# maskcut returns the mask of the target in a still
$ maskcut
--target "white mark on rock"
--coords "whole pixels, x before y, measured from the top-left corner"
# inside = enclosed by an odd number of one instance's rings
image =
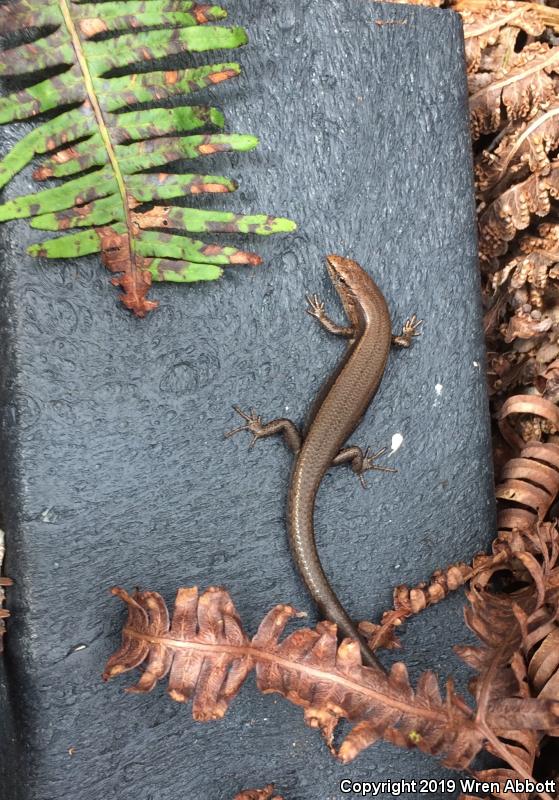
[[[55,512],[53,507],[49,507],[43,511],[40,516],[43,522],[49,524],[53,523],[57,520],[57,516]]]
[[[399,433],[397,433],[392,436],[391,445],[391,449],[392,453],[397,452],[403,443],[404,440],[402,435]]]
[[[435,391],[438,397],[439,396],[441,395],[443,390],[443,385],[439,383],[435,385]]]

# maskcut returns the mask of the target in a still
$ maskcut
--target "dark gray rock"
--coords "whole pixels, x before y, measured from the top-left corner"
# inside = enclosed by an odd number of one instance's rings
[[[288,800],[340,799],[339,780],[455,777],[430,758],[377,745],[345,769],[330,757],[318,734],[304,726],[301,711],[278,697],[259,695],[250,679],[222,723],[193,724],[189,709],[168,700],[162,686],[145,698],[124,695],[125,678],[103,686],[100,677],[105,661],[118,644],[124,609],[107,592],[113,584],[159,589],[170,601],[179,585],[224,584],[230,591],[250,633],[271,606],[283,600],[313,611],[291,563],[283,520],[291,457],[280,442],[263,442],[247,454],[247,439],[223,440],[223,432],[237,423],[230,404],[254,405],[265,418],[285,414],[301,422],[319,387],[343,353],[344,344],[325,335],[304,313],[304,293],[315,290],[337,309],[322,257],[332,251],[357,259],[370,270],[386,294],[396,325],[414,310],[425,320],[424,335],[412,351],[393,354],[380,393],[352,441],[382,447],[400,432],[404,444],[391,459],[398,475],[372,474],[365,492],[348,469],[332,470],[318,495],[317,530],[324,565],[347,608],[358,619],[389,607],[394,584],[420,582],[439,566],[466,558],[487,545],[493,534],[493,498],[480,314],[471,162],[461,24],[453,13],[353,0],[230,1],[231,20],[248,26],[252,44],[239,54],[245,77],[211,93],[228,115],[230,130],[258,133],[263,143],[255,154],[210,159],[205,166],[243,179],[240,192],[216,206],[288,215],[299,222],[298,234],[256,243],[267,264],[258,270],[231,269],[219,284],[155,287],[161,309],[141,322],[124,312],[97,257],[66,264],[36,262],[24,254],[33,234],[24,222],[4,227],[0,287],[1,438],[0,489],[8,549],[6,571],[15,578],[3,683],[3,797],[7,800],[228,800],[241,788],[275,781]],[[407,625],[403,653],[414,681],[426,667],[457,676],[462,688],[467,676],[450,647],[466,638],[459,595]],[[28,171],[6,193],[7,198],[31,188]]]

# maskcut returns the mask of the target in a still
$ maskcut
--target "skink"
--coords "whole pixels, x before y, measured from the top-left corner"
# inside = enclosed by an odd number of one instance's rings
[[[304,438],[292,421],[283,418],[264,423],[255,412],[246,413],[234,407],[247,423],[227,433],[228,437],[246,429],[252,433],[251,448],[259,438],[281,434],[296,455],[288,494],[288,524],[290,545],[294,560],[309,591],[323,617],[335,623],[341,633],[359,642],[364,663],[378,667],[378,660],[368,648],[331,587],[320,562],[314,535],[314,513],[316,497],[324,475],[334,465],[349,464],[363,483],[363,473],[372,469],[395,471],[377,465],[374,460],[386,451],[371,454],[356,446],[344,447],[345,442],[358,425],[375,395],[381,382],[392,343],[409,348],[421,322],[414,316],[406,322],[400,336],[392,336],[390,315],[382,292],[364,269],[352,260],[332,255],[327,257],[328,272],[342,303],[349,324],[345,326],[336,325],[326,314],[324,305],[316,295],[307,297],[309,313],[320,321],[328,332],[348,338],[349,345],[345,357],[320,391],[313,408]]]

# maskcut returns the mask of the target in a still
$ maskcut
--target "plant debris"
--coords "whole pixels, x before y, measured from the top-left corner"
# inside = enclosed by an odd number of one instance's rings
[[[211,587],[201,594],[193,587],[178,590],[172,621],[162,597],[154,592],[136,592],[132,595],[119,588],[112,589],[129,607],[121,648],[109,659],[104,674],[105,681],[143,665],[143,671],[137,683],[126,691],[143,694],[152,690],[158,682],[168,675],[168,693],[175,702],[192,702],[193,719],[200,721],[222,719],[250,672],[255,669],[258,689],[265,693],[276,692],[303,709],[306,724],[320,730],[331,753],[345,764],[353,760],[365,749],[381,739],[402,747],[415,748],[442,759],[446,766],[463,770],[484,747],[500,757],[519,775],[529,779],[530,771],[508,744],[508,732],[521,728],[522,735],[550,732],[559,728],[559,702],[546,696],[527,697],[523,687],[510,681],[504,692],[500,674],[485,670],[475,684],[476,708],[471,707],[456,693],[451,679],[447,680],[443,697],[434,672],[424,672],[413,690],[404,663],[398,662],[388,670],[363,666],[358,642],[346,639],[338,646],[335,624],[325,621],[313,628],[299,628],[280,641],[288,621],[301,615],[290,605],[277,605],[265,617],[252,640],[245,634],[230,595],[223,588]],[[526,646],[531,627],[529,621],[519,624],[513,652]],[[334,744],[334,733],[341,719],[347,719],[353,726],[338,748]],[[525,613],[533,615],[545,600],[539,584],[536,595],[540,604],[534,610],[528,602]],[[470,651],[462,656],[471,663]]]
[[[237,794],[232,800],[285,800],[278,795],[274,795],[274,784],[270,784],[261,789],[253,789],[245,790]]]
[[[94,4],[64,0],[19,0],[0,7],[0,31],[19,35],[31,26],[36,39],[0,52],[0,77],[22,76],[38,82],[0,99],[0,123],[22,121],[50,111],[57,113],[19,139],[0,163],[0,189],[38,155],[46,156],[32,174],[37,182],[52,178],[70,179],[59,185],[0,204],[0,222],[27,217],[35,229],[65,233],[31,246],[28,251],[37,257],[61,259],[100,253],[126,308],[142,318],[158,304],[146,297],[153,281],[188,282],[216,280],[227,265],[261,264],[258,254],[190,238],[190,234],[242,233],[264,235],[292,231],[297,226],[289,220],[264,214],[246,215],[180,205],[180,199],[189,195],[228,193],[237,190],[237,183],[227,177],[175,172],[170,165],[185,159],[197,159],[223,152],[247,152],[259,145],[256,136],[222,133],[226,120],[217,108],[199,105],[166,106],[167,102],[240,75],[238,63],[222,63],[176,70],[156,70],[158,60],[177,54],[235,49],[247,43],[245,29],[207,24],[228,16],[222,7],[190,2],[153,4],[117,2]],[[153,62],[153,71],[135,72],[135,64]],[[57,67],[56,76],[42,80],[41,71]]]

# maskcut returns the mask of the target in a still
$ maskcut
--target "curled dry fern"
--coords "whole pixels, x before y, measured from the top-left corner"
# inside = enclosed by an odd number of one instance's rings
[[[439,569],[434,572],[428,581],[423,581],[413,588],[403,584],[395,587],[393,591],[393,608],[383,612],[380,623],[375,623],[368,620],[359,623],[359,629],[367,641],[367,645],[373,652],[381,648],[394,649],[402,646],[396,635],[397,629],[410,617],[420,613],[427,608],[441,602],[452,592],[463,586],[472,576],[475,570],[470,565],[458,562],[443,569]]]
[[[292,221],[263,215],[252,216],[166,204],[186,195],[234,192],[237,183],[223,176],[162,172],[171,162],[201,157],[224,151],[249,151],[259,143],[254,136],[223,133],[224,117],[215,107],[181,105],[169,107],[167,101],[239,75],[240,66],[233,62],[176,70],[137,71],[137,65],[181,53],[236,48],[247,43],[244,29],[204,24],[227,16],[221,7],[182,0],[114,0],[92,4],[76,0],[19,0],[0,6],[0,32],[17,33],[33,25],[34,41],[0,52],[0,76],[32,76],[47,69],[51,76],[0,100],[0,123],[29,118],[50,110],[60,112],[24,136],[0,163],[0,188],[40,153],[48,156],[34,172],[35,179],[72,178],[62,185],[6,202],[0,209],[0,221],[32,217],[32,227],[52,231],[83,229],[31,246],[29,253],[46,258],[67,258],[101,252],[105,266],[115,275],[113,283],[122,289],[122,303],[140,317],[158,305],[146,297],[151,281],[189,282],[218,279],[225,264],[258,264],[262,260],[255,254],[171,233],[243,233],[268,234],[295,229]]]
[[[457,647],[458,654],[478,673],[470,686],[479,707],[512,695],[557,700],[559,683],[559,626],[558,622],[559,608],[558,578],[559,542],[557,528],[549,522],[501,532],[493,545],[494,556],[486,558],[486,565],[471,583],[467,593],[469,605],[465,613],[467,623],[481,641],[482,647]],[[529,772],[533,772],[543,736],[539,730],[520,730],[512,726],[498,734],[504,741],[504,745]],[[515,780],[521,776],[517,769],[503,766],[477,773],[480,780],[499,782],[503,787],[509,779]],[[508,592],[497,591],[493,584],[494,573],[499,573],[502,584],[511,586]],[[543,448],[557,446],[534,443],[531,456],[541,457]],[[511,795],[521,800],[526,800],[528,792]],[[508,797],[507,793],[494,792],[494,797]],[[551,729],[547,734],[557,736],[559,729]],[[513,763],[505,757],[504,762]]]

